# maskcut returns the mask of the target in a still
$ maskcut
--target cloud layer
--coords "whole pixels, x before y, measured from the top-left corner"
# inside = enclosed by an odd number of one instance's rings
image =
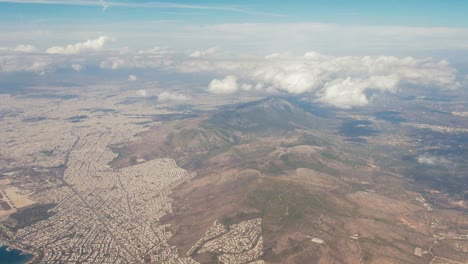
[[[39,55],[19,56],[15,54],[9,54],[5,55],[0,55],[0,72],[7,72],[5,73],[22,71],[31,72],[43,73],[53,62],[51,58],[47,56]]]
[[[46,53],[53,54],[79,54],[85,52],[89,52],[101,50],[104,46],[106,44],[113,41],[114,39],[108,36],[101,36],[95,39],[91,39],[84,42],[74,44],[70,44],[66,46],[55,46],[51,47],[46,50]]]
[[[206,84],[207,90],[214,94],[226,94],[240,92],[251,92],[305,94],[313,98],[318,102],[345,108],[368,105],[374,97],[384,93],[396,93],[411,86],[428,87],[442,89],[457,89],[468,82],[461,77],[457,77],[457,70],[444,60],[420,59],[412,57],[378,56],[329,56],[314,52],[307,52],[301,56],[295,56],[290,53],[275,53],[264,56],[226,56],[216,48],[203,49],[190,53],[179,53],[158,47],[133,52],[127,48],[101,51],[108,42],[114,39],[104,35],[98,38],[64,46],[54,46],[41,53],[34,46],[22,44],[12,48],[0,48],[0,72],[29,71],[42,73],[56,69],[65,68],[80,71],[84,68],[98,67],[105,70],[132,69],[159,69],[179,73],[203,73],[204,75],[221,76],[213,79]],[[137,77],[129,76],[128,81],[134,81]]]
[[[25,44],[19,44],[21,45],[17,45],[13,50],[13,51],[17,52],[21,52],[30,53],[35,52],[38,50],[33,45]]]
[[[187,61],[171,66],[183,72],[211,71],[227,75],[224,80],[213,79],[209,85],[209,91],[213,93],[233,93],[239,90],[238,81],[243,82],[240,86],[246,90],[273,92],[285,92],[293,94],[310,94],[315,97],[316,101],[343,108],[367,105],[371,99],[367,95],[369,91],[395,93],[412,85],[444,89],[457,89],[462,85],[457,81],[456,70],[446,61],[434,61],[430,59],[418,59],[411,57],[402,58],[390,56],[345,56],[339,57],[325,56],[315,52],[308,52],[302,57],[268,56],[264,59],[240,61]]]
[[[191,53],[190,53],[189,57],[195,58],[206,57],[214,54],[219,50],[215,47],[210,48],[205,50],[197,50]]]

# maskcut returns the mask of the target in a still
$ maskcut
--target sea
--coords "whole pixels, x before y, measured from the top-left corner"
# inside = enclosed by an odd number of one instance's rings
[[[23,264],[30,260],[33,256],[29,254],[22,254],[22,251],[15,249],[10,248],[10,250],[8,246],[1,246],[0,249],[0,264]]]

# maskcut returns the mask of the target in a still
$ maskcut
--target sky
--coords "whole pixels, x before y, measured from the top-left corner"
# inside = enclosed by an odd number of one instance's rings
[[[121,44],[139,48],[154,46],[170,46],[177,49],[202,48],[206,46],[225,46],[229,49],[255,52],[262,50],[289,49],[294,52],[303,52],[312,48],[319,51],[357,53],[365,51],[384,53],[401,53],[424,50],[439,51],[468,50],[468,2],[461,0],[399,0],[375,1],[359,0],[355,1],[337,0],[282,1],[278,0],[220,1],[184,1],[160,2],[148,0],[125,1],[121,0],[106,1],[102,0],[0,0],[0,40],[2,45],[15,45],[19,42],[30,43],[44,47],[55,44],[64,44],[102,35],[111,35],[119,39]],[[260,42],[265,47],[255,48],[256,42]],[[191,41],[191,47],[186,44],[187,39]]]
[[[161,2],[149,0],[0,0],[0,75],[6,76],[21,72],[53,76],[65,68],[80,73],[93,68],[102,71],[132,71],[131,77],[126,75],[121,79],[131,82],[139,82],[143,71],[164,70],[179,74],[196,74],[212,76],[212,80],[206,83],[206,91],[215,94],[258,91],[300,94],[309,93],[317,101],[341,107],[365,106],[373,101],[366,95],[369,89],[395,93],[411,85],[429,86],[441,89],[463,89],[468,81],[467,69],[468,43],[468,0],[397,0],[379,1],[357,0],[326,0],[293,1],[265,0],[233,1],[171,1]]]
[[[107,1],[91,0],[7,0],[0,1],[1,13],[1,21],[14,24],[23,23],[34,23],[40,20],[45,24],[61,22],[68,23],[109,23],[123,21],[127,22],[165,20],[179,20],[192,23],[209,23],[270,22],[312,22],[361,25],[387,25],[437,27],[468,27],[468,4],[462,0],[392,0],[382,1],[360,0],[349,1],[345,0],[308,0],[295,1],[267,0],[229,1],[165,1],[137,0],[133,1],[111,0]],[[104,6],[106,12],[100,12]]]

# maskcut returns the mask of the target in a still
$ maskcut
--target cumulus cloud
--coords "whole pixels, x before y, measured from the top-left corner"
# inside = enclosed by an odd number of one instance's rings
[[[344,79],[337,79],[326,83],[322,91],[318,92],[319,96],[317,100],[321,102],[327,103],[345,108],[348,108],[352,106],[362,106],[368,104],[368,100],[365,94],[364,95],[364,91],[369,84],[365,81],[357,79],[353,79],[348,77]]]
[[[197,50],[193,52],[188,56],[190,57],[195,58],[206,57],[215,54],[218,50],[218,48],[214,47],[203,50]]]
[[[135,75],[129,75],[128,77],[128,81],[136,81],[137,80],[137,76]]]
[[[30,53],[35,52],[38,50],[33,45],[25,44],[21,44],[19,45],[18,45],[14,48],[11,50],[17,52],[21,52]]]
[[[182,94],[169,92],[170,91],[165,91],[158,95],[158,102],[162,102],[164,103],[169,102],[182,103],[187,101],[190,100],[190,97]]]
[[[428,153],[423,153],[425,154],[422,154],[417,157],[417,161],[422,164],[430,165],[435,166],[448,166],[452,163],[449,160],[443,157],[440,157],[434,156]]]
[[[91,39],[84,42],[74,44],[70,44],[66,46],[55,46],[51,47],[46,50],[46,53],[55,54],[64,54],[68,55],[73,54],[79,54],[85,52],[89,52],[98,51],[102,49],[107,43],[114,41],[114,39],[108,36],[101,36],[95,39]]]
[[[326,83],[325,84],[322,90],[317,92],[318,97],[317,100],[318,101],[345,108],[348,108],[354,106],[363,106],[368,105],[369,101],[365,93],[366,90],[371,89],[392,91],[396,89],[398,82],[398,78],[391,75],[389,76],[372,76],[366,79],[356,78],[339,78]]]
[[[137,96],[144,97],[146,97],[148,93],[147,92],[145,89],[140,89],[135,92]]]
[[[457,80],[456,70],[446,61],[436,61],[429,59],[418,59],[411,57],[377,56],[328,56],[315,52],[308,52],[300,57],[287,57],[275,54],[265,59],[251,60],[199,60],[185,61],[170,66],[180,71],[185,72],[210,71],[227,75],[237,76],[243,82],[252,84],[252,87],[246,86],[244,90],[263,90],[267,92],[273,92],[277,91],[298,94],[308,93],[315,97],[317,101],[339,107],[365,106],[372,100],[368,96],[370,91],[374,91],[373,96],[378,96],[380,92],[386,92],[395,93],[412,85],[445,89],[458,89],[461,85]],[[235,77],[227,80],[213,80],[210,84],[210,92],[234,92],[238,89]]]
[[[208,91],[215,94],[224,94],[235,93],[238,89],[237,79],[234,75],[230,75],[221,80],[215,79],[210,82]]]
[[[300,94],[306,92],[318,92],[319,95],[324,95],[323,100],[327,101],[327,98],[345,97],[354,94],[349,100],[356,101],[356,105],[361,105],[365,102],[361,95],[368,89],[373,89],[387,91],[394,91],[398,88],[398,84],[402,82],[420,85],[435,86],[443,88],[457,88],[455,70],[444,62],[435,62],[415,59],[410,57],[405,58],[387,57],[383,56],[375,57],[327,57],[316,54],[307,54],[306,60],[295,60],[273,61],[259,65],[247,77],[257,81],[294,94]],[[341,98],[340,101],[347,99]],[[350,106],[354,104],[349,102]]]

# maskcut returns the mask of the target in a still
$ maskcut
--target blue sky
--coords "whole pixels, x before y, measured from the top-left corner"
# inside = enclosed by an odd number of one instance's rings
[[[59,1],[49,0],[40,0],[36,2],[32,0],[9,0],[0,2],[0,21],[11,24],[26,23],[100,23],[122,21],[175,20],[184,21],[192,23],[201,23],[278,22],[313,22],[360,25],[388,25],[411,26],[444,27],[468,27],[468,2],[461,0],[393,0],[383,1],[355,0],[332,0],[286,1],[277,0],[221,1],[172,1],[168,2],[146,1],[123,1],[119,0],[109,1],[109,7],[105,13],[101,11],[99,0],[82,1],[78,0]],[[52,4],[56,2],[69,4]]]
[[[163,2],[148,0],[0,0],[0,47],[9,47],[21,44],[30,44],[42,50],[52,46],[78,43],[104,35],[119,39],[109,47],[127,47],[135,50],[148,49],[155,46],[183,51],[216,47],[229,52],[263,53],[282,52],[303,53],[310,50],[341,55],[414,55],[458,58],[468,50],[468,0],[396,0],[380,1],[358,0],[325,0],[293,1],[276,0],[220,1],[207,0],[201,1],[178,0]]]

